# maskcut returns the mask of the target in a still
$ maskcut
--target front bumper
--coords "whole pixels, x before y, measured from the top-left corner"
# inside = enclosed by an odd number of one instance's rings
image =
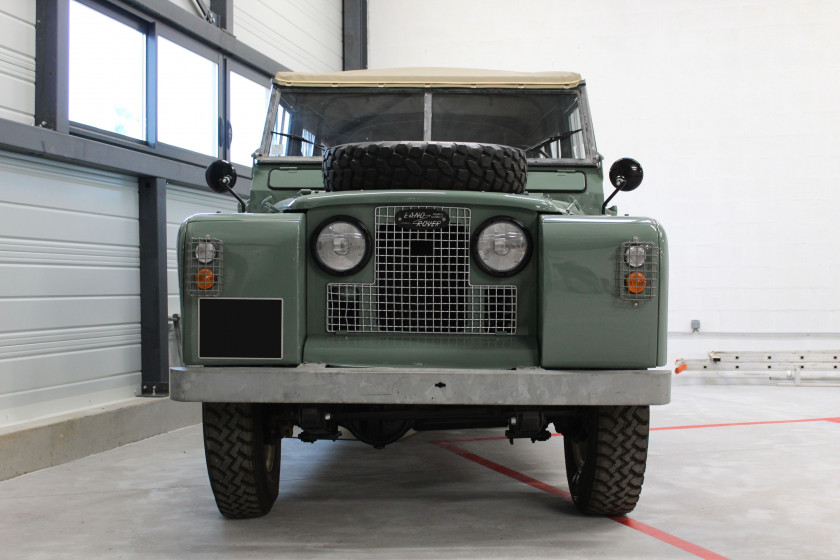
[[[540,368],[524,368],[513,370],[473,369],[328,367],[322,364],[302,364],[296,367],[207,367],[199,366],[173,367],[170,371],[170,396],[175,401],[225,402],[422,405],[511,405],[515,406],[656,405],[670,402],[671,375],[669,370],[548,370]]]

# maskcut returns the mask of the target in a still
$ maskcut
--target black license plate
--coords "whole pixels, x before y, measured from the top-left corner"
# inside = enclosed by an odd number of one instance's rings
[[[283,300],[279,299],[201,298],[199,302],[199,358],[280,359],[283,355]]]

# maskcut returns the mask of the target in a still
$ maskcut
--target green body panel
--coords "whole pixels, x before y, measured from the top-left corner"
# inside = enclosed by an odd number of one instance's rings
[[[658,298],[658,311],[659,315],[658,322],[657,361],[656,366],[667,366],[668,305],[669,281],[669,255],[667,235],[663,227],[659,226],[660,268],[659,272],[661,287]]]
[[[306,302],[306,258],[304,246],[305,214],[198,214],[183,223],[179,233],[179,253],[183,339],[183,359],[186,364],[218,365],[244,362],[256,365],[261,363],[284,364],[300,364],[305,333],[304,321]],[[198,297],[185,294],[185,262],[193,257],[187,254],[187,245],[192,237],[206,236],[223,240],[222,292],[218,298],[237,298],[283,299],[283,358],[279,360],[252,359],[248,360],[198,359]],[[223,328],[237,329],[235,324]]]
[[[516,195],[447,191],[362,191],[300,195],[276,205],[284,212],[271,214],[197,215],[184,222],[180,234],[182,276],[185,259],[191,258],[183,249],[192,237],[210,236],[224,241],[223,298],[282,298],[284,303],[282,360],[245,360],[249,363],[278,365],[311,362],[337,366],[486,368],[507,369],[522,367],[609,369],[654,367],[665,363],[668,267],[666,234],[656,221],[644,218],[567,215],[558,210],[569,205],[550,199]],[[337,215],[352,216],[373,232],[375,208],[390,205],[462,206],[471,210],[471,236],[488,217],[509,216],[523,223],[530,233],[534,247],[528,266],[513,277],[501,278],[488,275],[470,260],[470,284],[517,286],[517,326],[515,335],[329,333],[326,326],[326,295],[329,282],[373,284],[375,259],[351,276],[337,277],[319,268],[311,254],[309,241],[320,223]],[[621,299],[617,273],[619,244],[636,238],[659,245],[659,294],[652,300],[638,303]],[[182,294],[185,363],[213,365],[240,363],[244,360],[198,359],[197,297]]]
[[[529,191],[553,191],[576,192],[582,192],[586,190],[587,182],[586,173],[580,170],[574,169],[558,169],[554,168],[542,170],[536,169],[528,172],[527,187]]]
[[[667,292],[667,243],[663,230],[655,220],[644,218],[593,216],[543,216],[540,220],[540,245],[539,334],[541,349],[541,365],[546,368],[646,368],[664,364],[666,326]],[[659,246],[659,294],[649,301],[634,302],[621,299],[620,291],[624,289],[618,276],[619,245],[635,237],[640,241],[649,241]]]
[[[320,166],[315,167],[305,166],[280,166],[268,169],[267,185],[270,190],[285,189],[318,189],[322,188],[323,177]]]
[[[277,211],[276,205],[285,209],[292,205],[298,210],[330,203],[331,199],[322,200],[317,198],[305,202],[294,200],[302,194],[307,195],[314,191],[327,197],[344,195],[359,196],[371,195],[375,197],[388,193],[395,199],[406,195],[406,191],[353,191],[337,193],[324,193],[320,159],[312,158],[292,164],[277,163],[278,158],[273,158],[270,163],[259,163],[253,167],[252,189],[248,205],[249,212],[261,213]],[[456,195],[467,194],[477,196],[475,200],[482,203],[488,197],[501,196],[498,204],[510,204],[508,196],[521,196],[541,200],[555,200],[562,204],[555,207],[542,207],[537,211],[550,212],[560,211],[583,214],[600,213],[600,206],[603,201],[603,173],[600,166],[583,166],[575,168],[567,168],[554,165],[541,165],[529,167],[526,192],[521,195],[500,195],[493,193],[460,192]]]
[[[336,207],[349,210],[353,206],[422,205],[460,206],[470,208],[492,208],[499,214],[508,209],[519,212],[524,211],[531,213],[562,213],[568,205],[543,197],[532,197],[525,195],[463,191],[431,190],[389,190],[373,191],[366,191],[321,192],[300,196],[283,201],[276,206],[286,212],[318,210],[326,210],[334,212]]]

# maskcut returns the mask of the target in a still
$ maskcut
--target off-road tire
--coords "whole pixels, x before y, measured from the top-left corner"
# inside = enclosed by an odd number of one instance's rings
[[[429,189],[483,191],[505,193],[521,193],[525,190],[527,165],[525,153],[518,148],[491,144],[444,142],[401,141],[397,142],[354,143],[335,146],[324,150],[322,167],[325,191],[405,189]]]
[[[634,509],[640,496],[645,471],[649,436],[649,406],[603,406],[587,408],[578,422],[574,422],[564,435],[564,443],[567,477],[574,504],[581,512],[612,517],[626,514]]]
[[[220,513],[225,517],[235,519],[261,517],[270,511],[278,495],[280,467],[280,438],[271,439],[268,418],[268,408],[262,405],[227,403],[203,403],[203,421],[205,456],[211,487]]]

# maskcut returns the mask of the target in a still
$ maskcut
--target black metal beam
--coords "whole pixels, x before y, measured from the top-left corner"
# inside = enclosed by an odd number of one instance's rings
[[[287,71],[291,69],[237,40],[229,30],[218,28],[208,23],[198,16],[179,7],[169,0],[100,0],[140,17],[145,16],[165,24],[248,66],[272,76],[278,71]],[[232,26],[232,9],[225,16]],[[211,6],[216,6],[217,2],[211,2]],[[222,4],[227,0],[220,0]]]
[[[220,28],[230,33],[233,33],[233,0],[210,0],[210,5],[211,9],[217,16],[217,23]]]
[[[141,328],[141,387],[143,396],[167,396],[169,391],[168,320],[166,242],[166,180],[158,177],[141,177],[138,182],[139,198],[140,276]]]
[[[5,119],[0,119],[0,149],[78,165],[86,167],[137,176],[155,176],[177,184],[195,188],[209,192],[204,177],[206,166],[214,159],[206,155],[206,161],[190,163],[103,142],[57,132],[47,129],[22,124]],[[246,195],[250,191],[251,181],[245,172],[246,168],[239,168],[240,176],[236,188],[237,192]]]
[[[36,72],[35,95],[35,122],[37,126],[44,127],[63,132],[69,131],[68,107],[67,103],[69,87],[69,5],[68,0],[37,0],[36,7]]]
[[[368,64],[367,57],[368,46],[367,35],[367,0],[343,0],[343,70],[350,70],[366,69]]]

